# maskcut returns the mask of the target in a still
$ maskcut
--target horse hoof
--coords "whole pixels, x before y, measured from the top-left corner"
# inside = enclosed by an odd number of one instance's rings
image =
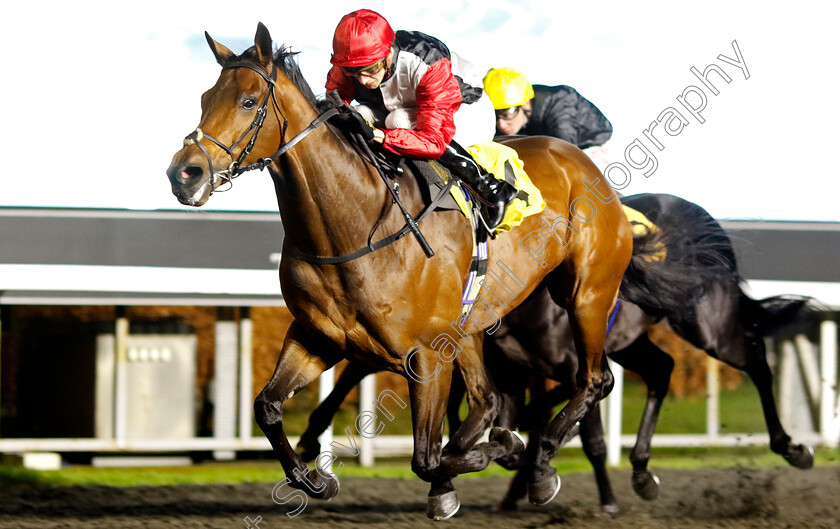
[[[317,439],[313,442],[309,442],[302,439],[298,443],[295,449],[296,454],[305,462],[312,462],[320,453],[320,444]]]
[[[620,513],[619,506],[615,503],[608,504],[602,505],[603,512],[611,518],[617,517]]]
[[[634,471],[632,478],[632,485],[636,494],[645,500],[649,501],[653,500],[658,496],[660,480],[657,476],[647,471],[642,471],[638,472]]]
[[[561,478],[556,474],[537,483],[528,483],[528,495],[530,503],[537,505],[544,505],[550,502],[557,495],[561,488]]]
[[[426,513],[428,518],[437,521],[449,519],[457,513],[460,507],[457,491],[451,491],[440,495],[434,496],[429,496],[428,500]]]
[[[810,446],[800,445],[791,446],[791,449],[783,457],[793,466],[800,469],[809,469],[813,467],[814,461],[814,449]]]
[[[489,440],[492,442],[496,442],[504,446],[508,455],[517,455],[525,452],[526,446],[525,441],[518,432],[499,427],[492,427],[489,436]]]
[[[294,486],[302,490],[307,493],[310,497],[317,499],[330,500],[339,494],[340,488],[340,483],[338,479],[335,475],[325,475],[310,469],[305,475],[303,480],[298,482]]]
[[[337,477],[332,476],[324,480],[327,486],[324,494],[321,499],[330,500],[336,496],[337,496],[340,491],[340,483]]]

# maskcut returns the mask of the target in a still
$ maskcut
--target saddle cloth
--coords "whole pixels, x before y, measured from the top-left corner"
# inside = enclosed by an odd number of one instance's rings
[[[625,205],[622,205],[625,214],[631,224],[633,236],[643,236],[657,233],[660,229],[642,213]],[[655,246],[657,249],[656,253],[650,255],[646,255],[642,257],[646,262],[662,261],[667,257],[667,250],[663,242],[657,242]]]
[[[517,189],[517,194],[513,201],[508,205],[502,221],[496,229],[496,234],[507,231],[520,224],[525,217],[540,213],[546,205],[540,192],[524,171],[523,163],[513,149],[494,142],[484,142],[469,147],[468,151],[475,161],[486,171],[498,179],[506,181]],[[477,207],[469,193],[461,186],[454,185],[450,187],[450,195],[445,201],[438,204],[436,209],[460,210],[471,222],[473,237],[473,252],[469,273],[462,297],[462,316],[468,315],[477,297],[487,269],[488,252],[486,236],[476,223]],[[421,174],[428,190],[426,198],[429,202],[446,186],[451,176],[445,168],[435,161],[426,162],[412,159],[409,163],[416,174]]]

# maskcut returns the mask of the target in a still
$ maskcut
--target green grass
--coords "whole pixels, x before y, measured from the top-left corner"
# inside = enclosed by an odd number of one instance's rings
[[[720,433],[765,433],[766,429],[757,390],[751,382],[745,381],[733,390],[722,389],[720,393]],[[695,397],[678,399],[670,394],[663,403],[656,431],[661,434],[677,434],[704,433],[706,429],[706,397]],[[646,400],[646,387],[643,383],[626,380],[624,391],[622,430],[626,435],[638,432],[639,423]],[[309,412],[315,407],[314,398],[295,408],[284,413],[285,426],[289,435],[300,435],[306,427]],[[385,425],[382,435],[408,435],[412,433],[410,412],[393,407],[394,421],[384,421]],[[334,431],[337,435],[349,425],[354,430],[354,421],[358,412],[354,403],[345,402],[335,417]],[[468,408],[465,400],[461,407],[461,418],[466,417]],[[253,435],[263,435],[256,427]]]
[[[736,388],[731,390],[721,389],[720,394],[720,434],[743,433],[767,433],[757,389],[751,382],[745,381]],[[697,397],[677,399],[670,395],[664,401],[661,409],[656,432],[660,434],[697,434],[706,432],[706,397]],[[623,395],[622,431],[626,434],[636,434],[646,399],[646,387],[641,383],[627,381]]]
[[[35,471],[0,465],[0,486],[21,485],[94,485],[116,487],[197,484],[276,483],[284,478],[280,464],[272,461],[246,461],[248,462],[203,463],[185,467],[130,468],[95,468],[87,466],[72,466],[56,471]],[[770,452],[769,448],[762,446],[753,447],[653,448],[650,468],[691,469],[711,467],[730,468],[738,466],[763,468],[788,466],[782,458]],[[338,460],[345,464],[340,477],[363,477],[415,479],[408,458],[379,460],[374,468],[360,467],[350,458]],[[563,448],[552,463],[561,475],[591,471],[591,467],[579,448]],[[840,466],[840,454],[837,450],[820,447],[816,448],[816,465],[821,466]],[[496,464],[483,471],[462,476],[463,479],[491,476],[513,476]],[[619,468],[630,469],[625,450]]]
[[[266,462],[237,462],[235,463],[205,463],[189,466],[133,468],[96,468],[84,465],[71,466],[55,471],[35,471],[0,465],[0,486],[14,484],[51,485],[97,485],[121,487],[130,486],[225,483],[230,484],[249,482],[270,482],[283,474],[279,465]]]
[[[85,466],[72,466],[56,471],[33,471],[0,465],[0,485],[80,485],[127,486],[257,482],[272,483],[284,479],[280,464],[273,461],[242,461],[233,463],[202,463],[187,467],[132,468],[96,468]],[[651,468],[688,469],[706,467],[733,467],[737,465],[756,467],[787,466],[782,458],[774,454],[766,446],[706,448],[653,448]],[[721,390],[721,433],[762,433],[766,432],[757,392],[751,383],[745,382],[733,390]],[[705,433],[706,402],[703,397],[679,399],[669,396],[663,405],[657,429],[657,434],[690,433]],[[414,479],[408,459],[380,459],[374,468],[361,468],[350,458],[340,459],[345,465],[341,475],[348,476]],[[624,393],[623,433],[630,434],[636,433],[646,397],[644,384],[627,380]],[[563,448],[552,463],[561,474],[589,472],[591,467],[579,448]],[[285,414],[287,431],[292,435],[299,435],[304,429],[315,398],[304,403]],[[409,435],[411,431],[409,410],[393,409],[394,421],[386,421],[382,435]],[[346,425],[352,427],[356,414],[355,404],[346,403],[335,419],[334,433],[340,437]],[[840,465],[840,451],[817,448],[817,465]],[[508,476],[512,474],[497,465],[491,465],[486,471],[464,476]],[[619,468],[630,468],[625,450]],[[465,417],[467,409],[464,402],[461,415]],[[257,428],[254,435],[263,435]]]

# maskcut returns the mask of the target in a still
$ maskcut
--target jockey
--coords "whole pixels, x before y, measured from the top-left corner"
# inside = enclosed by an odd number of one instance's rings
[[[500,135],[545,135],[555,137],[573,144],[584,150],[593,158],[605,158],[606,148],[594,149],[608,142],[612,134],[612,125],[596,106],[579,94],[574,88],[564,85],[555,86],[531,85],[523,74],[511,68],[496,68],[490,70],[484,78],[484,88],[496,110],[496,128]]]
[[[473,65],[453,53],[438,39],[419,32],[409,31],[393,31],[387,20],[373,10],[361,9],[344,16],[336,28],[333,43],[332,66],[326,81],[327,94],[336,89],[345,103],[355,100],[361,104],[356,109],[374,128],[360,126],[367,140],[381,145],[383,149],[400,156],[423,159],[436,159],[482,198],[482,216],[491,232],[502,220],[505,207],[517,195],[514,187],[483,171],[464,148],[480,142],[493,140],[492,103],[481,87],[481,75]]]

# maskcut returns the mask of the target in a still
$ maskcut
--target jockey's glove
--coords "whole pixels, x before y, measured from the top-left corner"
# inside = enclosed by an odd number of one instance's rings
[[[343,125],[346,129],[360,134],[365,141],[369,143],[375,139],[375,127],[369,122],[357,111],[350,105],[344,104],[340,113],[336,117]]]

